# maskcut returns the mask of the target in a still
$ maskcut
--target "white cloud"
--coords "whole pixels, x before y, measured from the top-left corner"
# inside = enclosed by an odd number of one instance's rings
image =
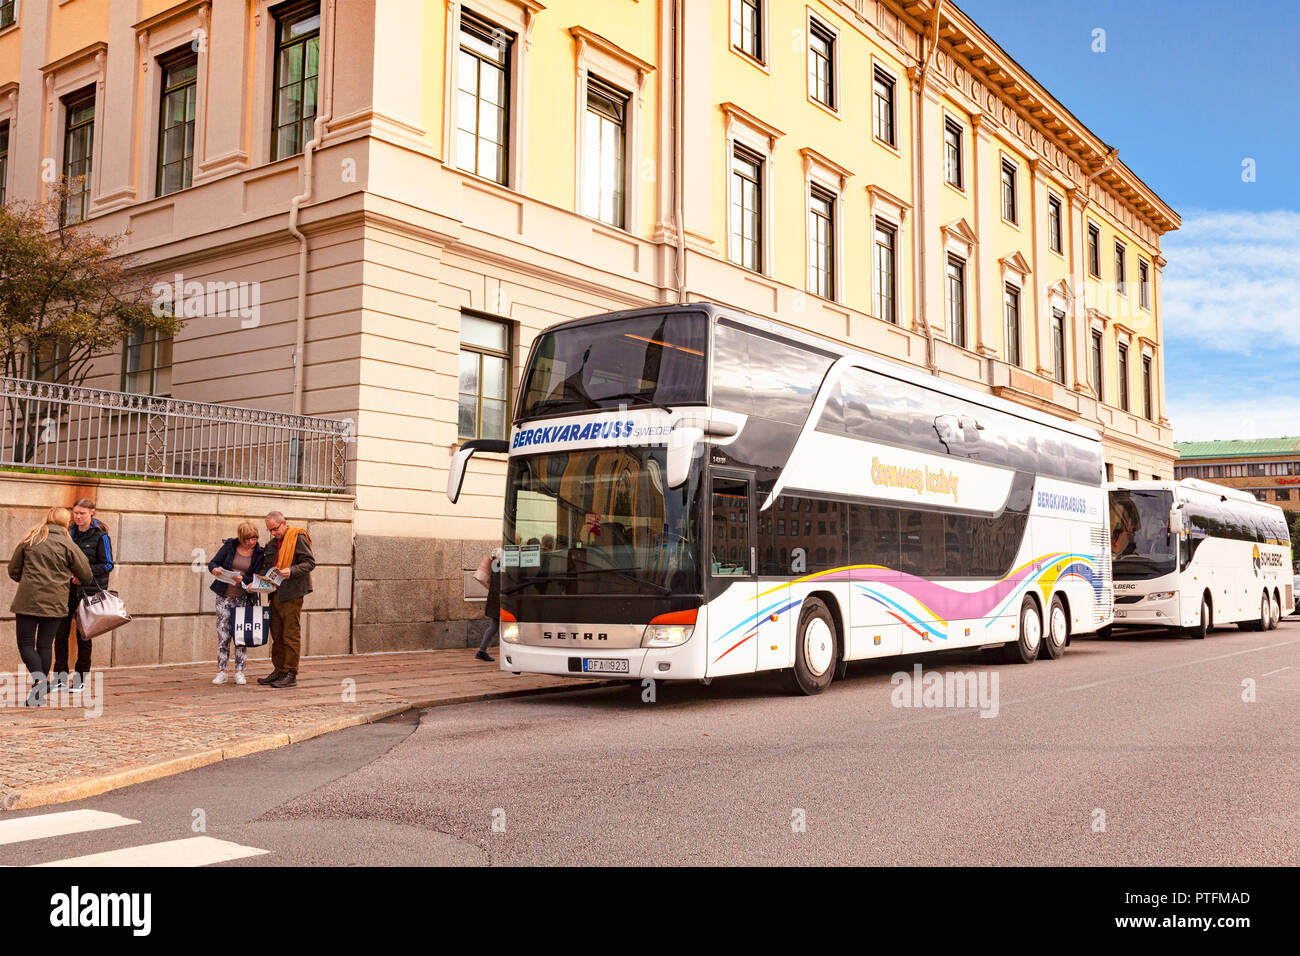
[[[1208,401],[1181,401],[1170,397],[1168,414],[1173,426],[1175,442],[1245,439],[1246,440],[1300,435],[1300,415],[1294,402],[1269,402],[1254,398]]]
[[[1300,346],[1300,211],[1251,212],[1193,210],[1184,218],[1182,228],[1166,237],[1161,249],[1169,263],[1163,274],[1162,299],[1166,340],[1190,341],[1215,351],[1247,354],[1258,349],[1270,351],[1281,345]]]

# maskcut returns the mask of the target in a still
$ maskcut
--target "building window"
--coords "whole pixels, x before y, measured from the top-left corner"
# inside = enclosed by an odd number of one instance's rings
[[[510,329],[505,323],[462,313],[460,339],[458,436],[463,439],[505,439],[507,435],[507,412],[510,377],[509,349]]]
[[[1020,334],[1020,290],[1015,286],[1008,283],[1005,287],[1004,295],[1005,328],[1006,340],[1006,360],[1013,365],[1021,365]]]
[[[1138,480],[1138,471],[1135,469],[1129,469],[1129,476],[1130,480]]]
[[[16,0],[0,0],[0,30],[13,25],[16,21]]]
[[[1013,225],[1018,223],[1017,212],[1017,170],[1015,164],[1009,160],[1003,159],[1001,166],[1001,194],[1002,218]]]
[[[1062,385],[1066,383],[1065,360],[1065,313],[1060,310],[1053,310],[1051,325],[1051,340],[1052,370],[1053,378]]]
[[[1142,361],[1143,412],[1146,419],[1153,420],[1153,389],[1152,356],[1143,356]]]
[[[192,186],[197,82],[197,55],[188,52],[160,64],[162,75],[162,85],[158,140],[157,196],[165,195]]]
[[[0,123],[0,205],[4,204],[6,197],[7,174],[9,146],[9,134],[10,126],[8,122]]]
[[[171,397],[172,360],[172,337],[160,334],[157,330],[141,328],[132,332],[126,339],[123,346],[122,391],[159,397]]]
[[[1125,262],[1126,254],[1125,246],[1116,240],[1114,248],[1115,256],[1115,274],[1116,290],[1119,295],[1127,295],[1126,272],[1126,266]]]
[[[1275,497],[1277,501],[1291,501],[1290,489],[1277,489],[1275,493]]]
[[[732,159],[730,253],[732,261],[754,271],[762,272],[762,212],[761,208],[763,161],[760,156],[740,146],[735,146]]]
[[[1150,310],[1150,287],[1149,264],[1146,260],[1139,258],[1139,306],[1144,310]]]
[[[815,19],[809,19],[809,57],[808,61],[809,81],[809,94],[811,98],[832,110],[836,108],[834,67],[835,63],[835,33]]]
[[[1049,195],[1048,200],[1048,222],[1049,244],[1052,251],[1059,253],[1063,253],[1062,212],[1062,203],[1059,198]]]
[[[731,11],[731,40],[732,46],[759,62],[763,62],[762,49],[762,19],[761,0],[732,0]]]
[[[504,185],[507,177],[508,95],[509,57],[514,35],[462,9],[461,20],[458,74],[456,162],[459,168]]]
[[[835,196],[823,189],[813,185],[810,192],[808,228],[808,291],[828,299],[835,299],[834,257],[835,253]]]
[[[1089,224],[1088,229],[1088,268],[1091,275],[1097,278],[1101,277],[1099,246],[1099,230],[1097,226]]]
[[[962,348],[967,348],[966,325],[965,262],[958,257],[948,256],[946,265],[948,324],[952,343]]]
[[[873,71],[873,110],[874,136],[891,147],[896,146],[894,116],[896,83],[893,77],[877,65]]]
[[[1120,407],[1126,411],[1130,411],[1128,346],[1123,343],[1118,344],[1118,370]]]
[[[1103,368],[1103,340],[1101,332],[1094,330],[1091,334],[1091,359],[1092,383],[1099,401],[1104,401],[1102,372]]]
[[[958,189],[963,189],[963,163],[962,159],[963,129],[961,125],[952,119],[945,119],[944,142],[945,181]]]
[[[67,182],[68,190],[64,211],[64,220],[70,223],[83,221],[88,214],[89,206],[94,134],[95,98],[93,89],[65,100],[65,121],[63,174]]]
[[[291,6],[276,17],[275,99],[273,109],[273,128],[272,161],[299,154],[311,138],[317,111],[317,87],[319,68],[320,15],[318,2]]]
[[[582,214],[621,228],[625,224],[624,197],[625,130],[628,98],[626,94],[590,75],[587,79],[587,104],[583,142],[584,151],[582,193]]]
[[[1112,463],[1107,462],[1105,465],[1106,481],[1114,481],[1114,467]]]
[[[874,304],[877,317],[894,324],[898,322],[896,306],[896,228],[877,219],[875,226],[874,255]]]

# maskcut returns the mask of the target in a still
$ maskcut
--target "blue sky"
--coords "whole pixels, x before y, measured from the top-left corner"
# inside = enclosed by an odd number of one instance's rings
[[[1101,139],[1119,149],[1121,159],[1182,215],[1183,228],[1162,238],[1162,251],[1169,263],[1163,277],[1166,392],[1176,441],[1300,434],[1300,250],[1300,60],[1294,49],[1300,37],[1300,4],[1290,0],[1238,0],[1229,4],[1192,0],[1095,0],[1084,4],[1062,0],[963,0],[958,5]],[[1254,160],[1254,182],[1243,181],[1243,160]],[[1105,52],[1093,52],[1095,30],[1104,30]]]

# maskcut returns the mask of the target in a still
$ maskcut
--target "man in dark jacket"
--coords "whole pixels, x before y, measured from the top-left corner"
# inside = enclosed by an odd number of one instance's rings
[[[83,639],[81,634],[77,633],[77,655],[75,672],[68,674],[69,639],[77,608],[84,597],[106,589],[114,563],[110,537],[104,525],[95,518],[95,504],[91,499],[81,498],[72,507],[72,522],[68,530],[72,540],[86,557],[91,568],[95,583],[85,588],[74,580],[69,583],[68,614],[62,623],[55,639],[52,673],[53,687],[57,688],[66,684],[72,692],[81,691],[92,664],[92,641]]]
[[[273,511],[266,516],[265,522],[271,537],[264,550],[264,576],[276,568],[283,577],[271,598],[271,633],[273,670],[271,674],[258,679],[258,683],[278,688],[295,687],[300,655],[301,633],[300,619],[304,597],[313,590],[310,574],[316,565],[307,530],[290,526],[280,511]]]

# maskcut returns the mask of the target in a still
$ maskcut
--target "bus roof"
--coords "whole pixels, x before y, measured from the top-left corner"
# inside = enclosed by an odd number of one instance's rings
[[[1179,480],[1122,481],[1107,483],[1107,490],[1152,490],[1189,491],[1249,504],[1276,511],[1281,511],[1279,506],[1260,501],[1249,491],[1219,485],[1199,479],[1187,478]]]
[[[706,301],[643,307],[590,316],[554,324],[541,331],[546,332],[590,325],[617,319],[678,312],[704,312],[710,316],[737,319],[755,328],[836,356],[851,356],[866,368],[941,393],[1013,415],[1033,423],[1058,429],[1081,438],[1100,443],[1100,435],[1093,429],[963,385],[854,349],[842,342],[810,333],[787,324],[732,307]]]

